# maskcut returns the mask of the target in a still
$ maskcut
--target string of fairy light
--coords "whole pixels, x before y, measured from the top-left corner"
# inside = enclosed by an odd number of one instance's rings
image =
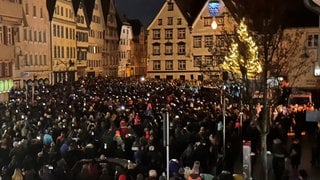
[[[245,73],[245,75],[249,78],[255,77],[256,75],[262,71],[262,68],[261,63],[258,57],[258,48],[252,38],[249,34],[248,31],[247,26],[245,23],[245,19],[242,19],[239,26],[237,30],[238,38],[241,42],[245,44],[247,48],[245,50],[246,55],[244,58],[244,55],[239,52],[239,44],[233,39],[230,47],[228,55],[226,56],[223,64],[222,65],[222,69],[226,71],[238,74],[242,74]]]

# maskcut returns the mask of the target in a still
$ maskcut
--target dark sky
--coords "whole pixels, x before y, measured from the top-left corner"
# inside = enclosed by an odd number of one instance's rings
[[[115,0],[116,4],[116,7],[120,15],[124,14],[130,19],[139,19],[146,28],[149,24],[157,14],[162,6],[165,0]]]

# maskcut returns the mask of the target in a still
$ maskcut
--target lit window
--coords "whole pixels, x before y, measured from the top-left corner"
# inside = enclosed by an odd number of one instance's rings
[[[170,25],[173,25],[173,17],[168,17],[168,23],[166,24]]]
[[[185,39],[185,33],[186,35],[185,31],[185,28],[179,28],[178,31],[178,39]]]
[[[179,43],[178,44],[178,55],[184,55],[186,53],[185,50],[185,43],[181,42]]]
[[[173,47],[172,43],[169,43],[165,44],[165,54],[168,55],[172,55],[173,53]]]
[[[213,43],[213,36],[212,35],[208,35],[206,36],[205,37],[205,47],[212,47]]]
[[[200,36],[194,36],[193,41],[193,47],[196,48],[201,48],[202,46],[201,47],[202,37]]]
[[[182,25],[182,18],[177,18],[177,25]]]
[[[160,44],[156,43],[158,44],[153,44],[153,55],[160,55]]]
[[[153,70],[160,70],[161,68],[161,61],[159,60],[154,60],[153,63]]]
[[[168,70],[173,70],[173,60],[166,60],[165,63],[165,69]]]
[[[166,29],[165,32],[165,39],[172,39],[173,37],[173,30],[171,29]]]
[[[186,60],[178,60],[178,70],[186,70]]]
[[[204,26],[209,27],[207,26],[211,26],[212,22],[212,17],[204,17]]]

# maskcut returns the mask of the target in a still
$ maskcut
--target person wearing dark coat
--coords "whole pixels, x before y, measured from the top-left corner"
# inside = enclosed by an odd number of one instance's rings
[[[300,166],[301,158],[302,151],[301,149],[301,145],[299,139],[294,139],[292,144],[291,145],[289,152],[291,165],[293,170],[298,170],[299,164]]]

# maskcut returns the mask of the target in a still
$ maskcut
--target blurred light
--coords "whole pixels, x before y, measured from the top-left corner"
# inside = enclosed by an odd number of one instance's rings
[[[216,21],[214,19],[211,24],[211,28],[215,30],[216,28],[217,30],[217,26],[218,26]]]

